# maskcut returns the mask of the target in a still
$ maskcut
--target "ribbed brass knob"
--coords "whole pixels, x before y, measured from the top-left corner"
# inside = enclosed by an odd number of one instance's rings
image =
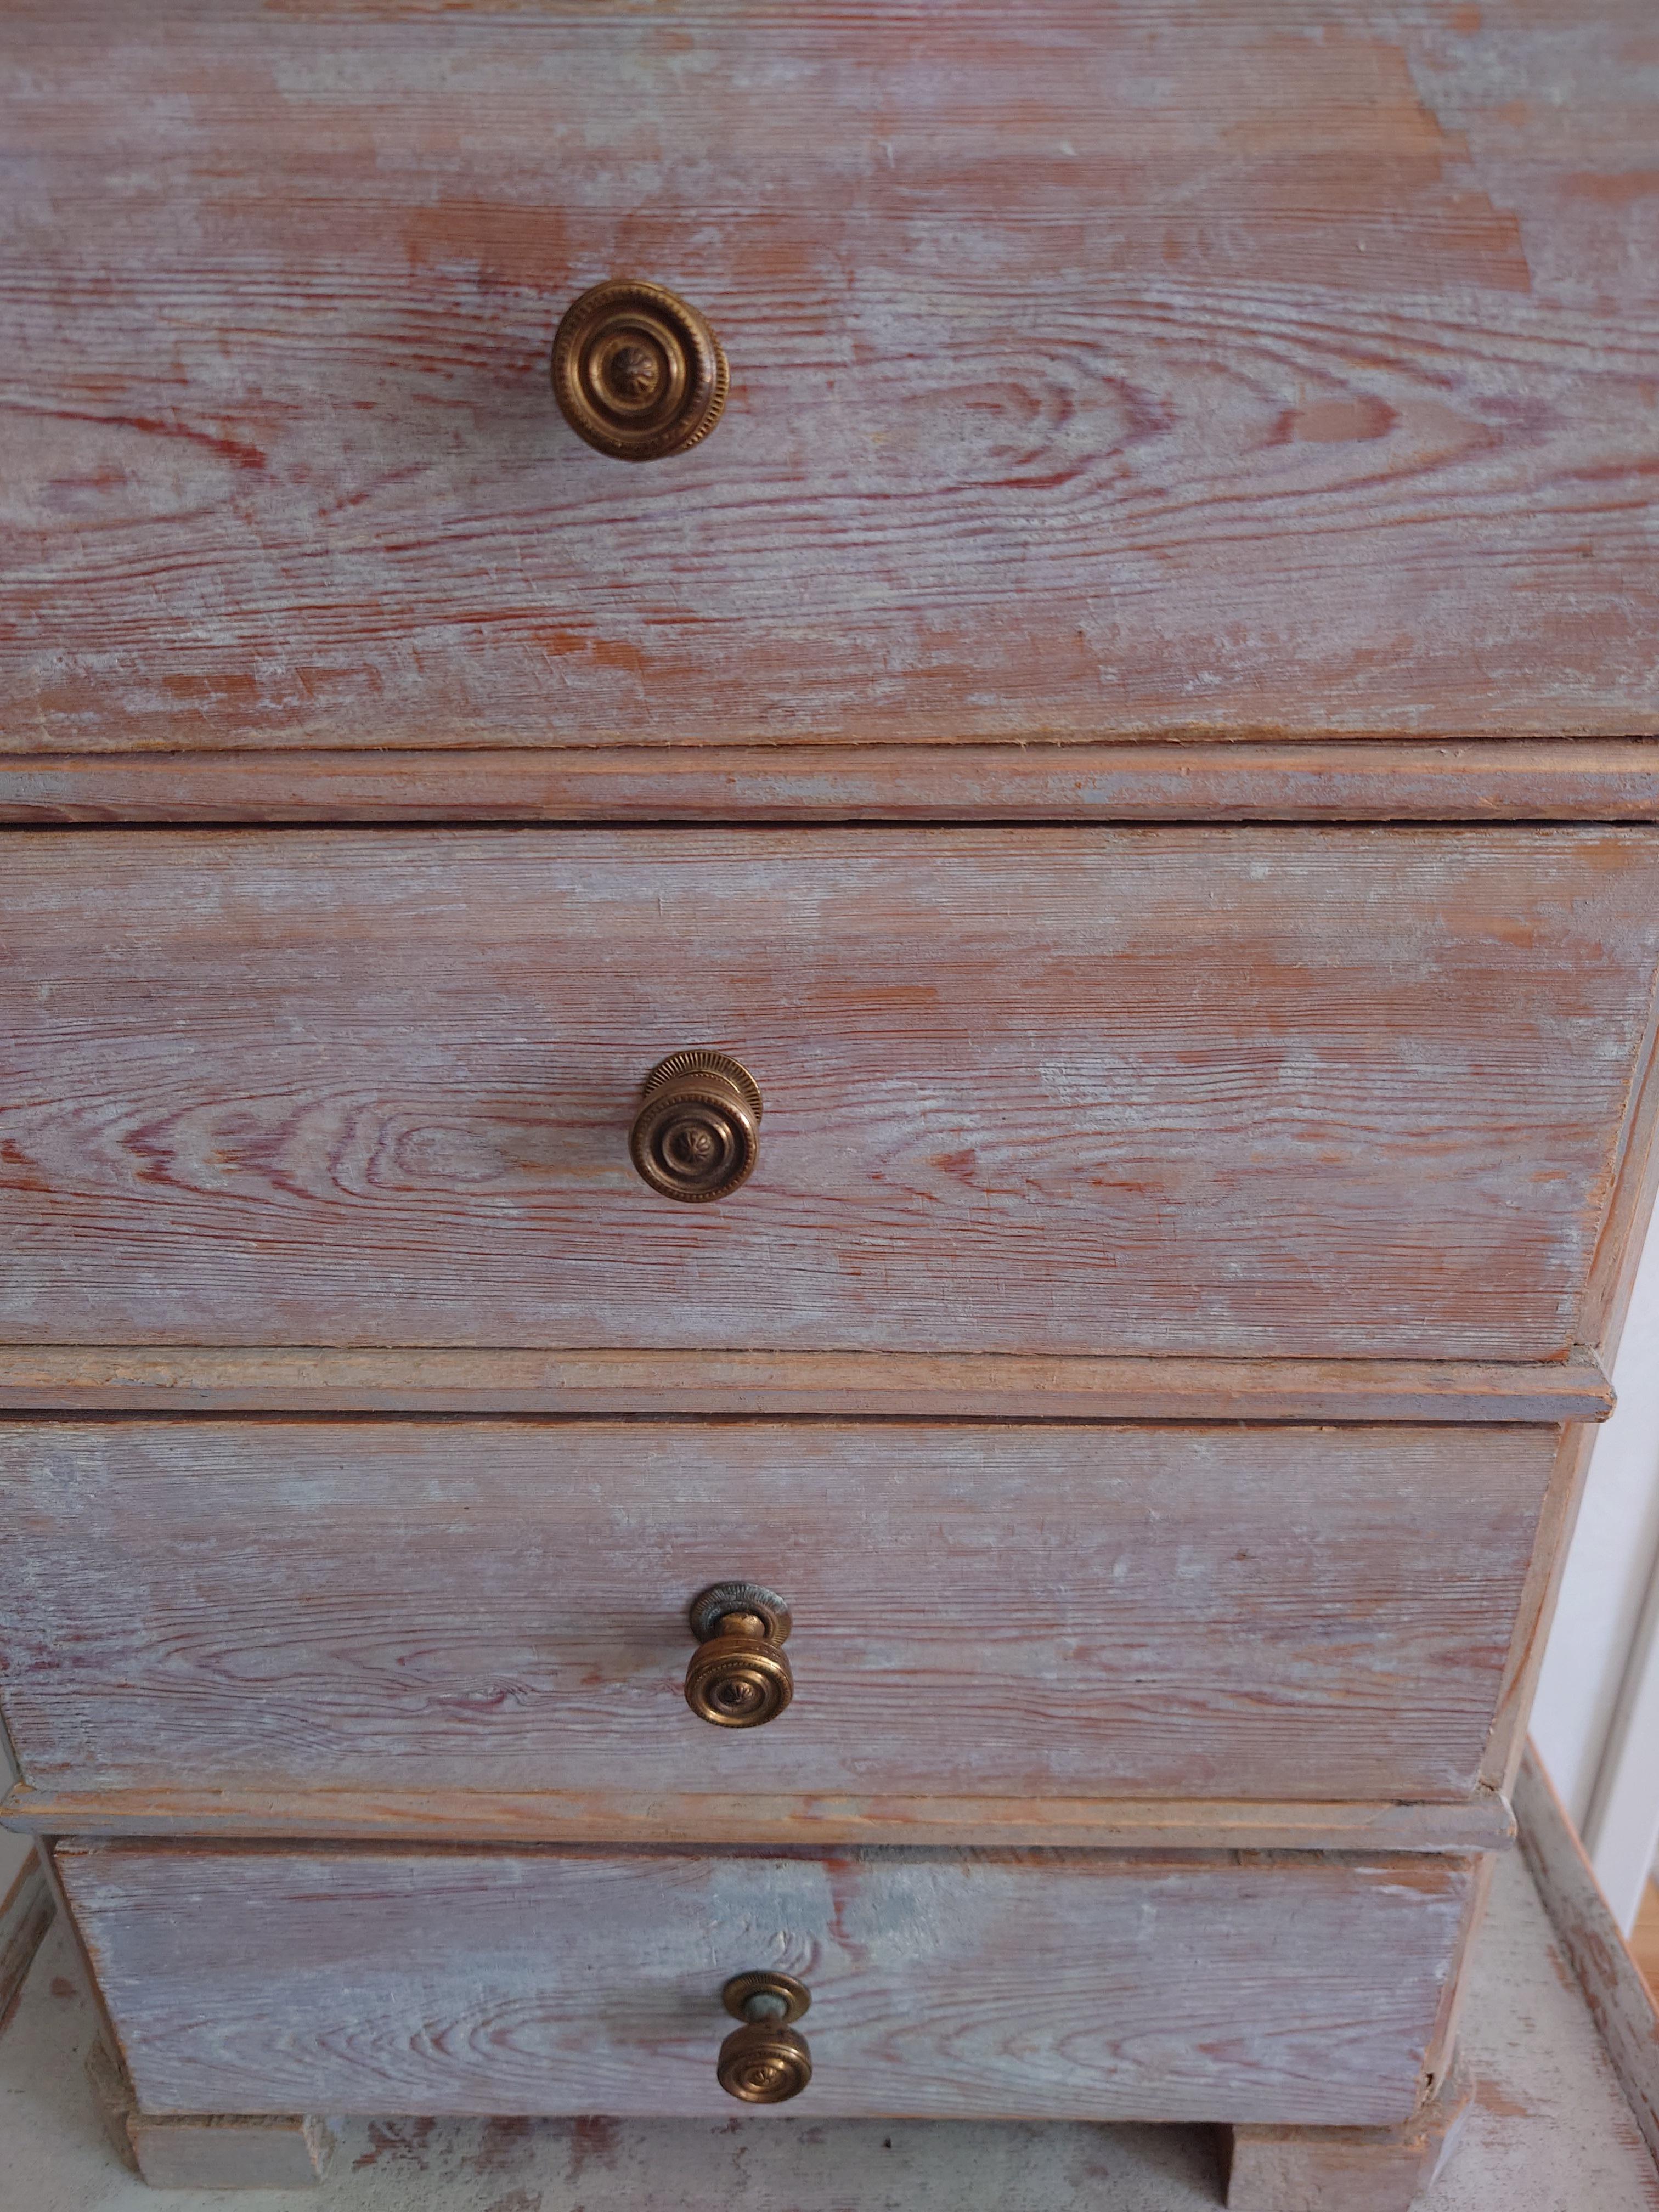
[[[754,1583],[733,1582],[713,1585],[694,1599],[690,1613],[691,1629],[700,1644],[686,1670],[685,1698],[694,1714],[714,1725],[736,1729],[755,1728],[774,1719],[786,1709],[793,1697],[793,1672],[782,1647],[793,1626],[787,1604],[774,1592]]]
[[[755,1080],[739,1062],[715,1050],[701,1048],[673,1054],[653,1067],[644,1080],[642,1103],[631,1128],[630,1152],[636,1170],[650,1187],[666,1197],[693,1204],[724,1198],[746,1180],[757,1162],[763,1099]]]
[[[726,356],[711,327],[699,313],[664,287],[641,281],[616,279],[582,294],[564,313],[556,335],[551,363],[552,385],[559,406],[572,428],[591,446],[614,457],[639,462],[668,457],[693,448],[715,428],[726,399],[729,379]]]
[[[757,1972],[735,1977],[726,1984],[721,1997],[727,2011],[744,2023],[723,2041],[716,2067],[721,2088],[743,2102],[776,2104],[797,2096],[810,2083],[812,2069],[809,2045],[791,2025],[808,2010],[811,1998],[804,1985],[792,1977],[776,1972]]]

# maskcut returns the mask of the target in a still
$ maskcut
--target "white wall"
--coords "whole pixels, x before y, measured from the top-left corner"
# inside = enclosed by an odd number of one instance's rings
[[[1534,1740],[1583,1838],[1613,1909],[1628,1927],[1659,1838],[1659,1230],[1657,1222],[1648,1238],[1613,1375],[1620,1406],[1598,1437],[1531,1721]]]

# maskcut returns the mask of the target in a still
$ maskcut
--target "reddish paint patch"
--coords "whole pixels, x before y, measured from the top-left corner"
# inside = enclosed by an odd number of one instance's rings
[[[62,1976],[54,1976],[49,1984],[50,1993],[53,1997],[62,1999],[72,1999],[79,1994],[74,1982]]]
[[[36,1172],[36,1164],[15,1140],[0,1139],[0,1187],[21,1191],[45,1191],[49,1183]]]
[[[428,2162],[426,2145],[436,2123],[431,2118],[390,2123],[368,2122],[369,2148],[354,2160],[354,2170],[377,2166],[383,2156],[394,2164],[410,2164],[419,2171],[425,2171]]]
[[[1568,196],[1609,207],[1621,207],[1659,194],[1659,169],[1603,172],[1574,173],[1563,179],[1563,189]]]
[[[1484,2078],[1476,2077],[1473,2090],[1474,2102],[1484,2111],[1499,2118],[1527,2118],[1532,2116],[1532,2108],[1507,2096],[1498,2086]]]
[[[1547,1943],[1546,1957],[1561,1987],[1577,2002],[1583,1994],[1577,1979],[1556,1942],[1553,1939]]]
[[[931,1164],[938,1172],[952,1179],[969,1184],[972,1183],[977,1163],[976,1151],[970,1148],[934,1156]]]
[[[1482,29],[1482,12],[1480,5],[1461,5],[1453,9],[1449,19],[1450,27],[1456,33],[1472,34]]]
[[[1338,443],[1363,441],[1385,437],[1398,421],[1393,409],[1374,395],[1334,397],[1300,409],[1286,410],[1280,415],[1267,442],[1271,445],[1291,442]]]
[[[592,2116],[575,2118],[570,2125],[570,2157],[567,2179],[573,2183],[579,2179],[591,2162],[607,2166],[615,2163],[621,2124],[612,2118]]]
[[[528,2118],[491,2118],[485,2125],[478,2148],[471,2161],[476,2172],[482,2174],[495,2171],[516,2161],[526,2148],[536,2124]]]
[[[260,695],[258,679],[245,672],[222,672],[210,676],[183,672],[168,672],[158,678],[158,686],[172,702],[198,702],[234,706],[254,704]]]

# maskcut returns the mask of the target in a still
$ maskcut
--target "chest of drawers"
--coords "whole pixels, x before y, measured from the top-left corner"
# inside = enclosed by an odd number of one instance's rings
[[[18,1772],[6,1817],[42,1836],[101,2002],[130,2140],[158,2174],[255,2181],[311,2167],[322,2114],[785,2113],[1203,2120],[1232,2130],[1230,2203],[1404,2207],[1456,2115],[1456,2005],[1635,1250],[1652,1199],[1659,926],[1659,563],[1654,548],[1659,52],[1642,9],[1101,7],[258,7],[14,10],[7,118],[9,501],[0,1132],[0,1704]]]

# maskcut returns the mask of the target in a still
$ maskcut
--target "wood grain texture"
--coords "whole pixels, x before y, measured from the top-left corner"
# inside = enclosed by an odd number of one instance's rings
[[[4,100],[4,484],[12,535],[7,741],[13,750],[635,741],[1283,733],[1651,734],[1659,665],[1659,565],[1651,530],[1659,332],[1659,74],[1649,0],[1554,0],[1475,15],[1461,0],[1285,1],[1027,0],[802,9],[775,0],[486,8],[344,9],[38,0],[9,11]],[[546,381],[552,328],[575,294],[621,270],[666,281],[711,316],[733,363],[726,419],[691,456],[636,471],[588,451],[559,420]]]
[[[1476,1787],[1555,1449],[1553,1430],[1007,1427],[732,1423],[106,1422],[0,1426],[0,1614],[8,1623],[4,1704],[25,1781],[77,1790],[633,1790],[640,1792],[1350,1800],[1461,1799]],[[781,1589],[793,1610],[794,1704],[764,1729],[726,1732],[697,1721],[683,1700],[691,1598],[732,1577]]]
[[[54,1917],[55,1905],[37,1851],[31,1851],[0,1899],[0,2033],[3,2033],[19,2001],[33,1959]]]
[[[617,1788],[536,1793],[462,1790],[437,1793],[281,1788],[200,1790],[38,1789],[19,1784],[0,1803],[0,1826],[50,1837],[92,1834],[137,1838],[483,1844],[682,1844],[806,1848],[882,1845],[1014,1848],[1060,1846],[1106,1850],[1497,1853],[1513,1844],[1514,1820],[1504,1798],[1486,1788],[1461,1802],[1387,1803],[959,1796],[776,1796],[754,1790],[665,1796]]]
[[[1608,1201],[1659,964],[1659,832],[1493,826],[1478,830],[1280,829],[39,832],[16,840],[0,890],[9,1085],[0,1114],[0,1334],[21,1341],[787,1349],[1525,1359],[1565,1355]],[[736,1199],[677,1208],[639,1183],[625,1146],[642,1076],[668,1050],[706,1042],[738,1053],[767,1095],[759,1170]]]
[[[1224,743],[799,745],[336,750],[0,756],[0,821],[33,825],[110,822],[207,823],[516,821],[533,822],[1112,821],[1659,820],[1659,740],[1422,743],[1310,740],[1270,744],[1240,738]]]
[[[1516,1781],[1516,1801],[1520,1844],[1552,1921],[1565,1948],[1643,2136],[1659,2162],[1659,2002],[1642,1977],[1566,1813],[1536,1752],[1529,1744]]]
[[[1650,1020],[1650,1041],[1638,1058],[1643,1072],[1624,1127],[1613,1194],[1594,1261],[1580,1321],[1581,1334],[1595,1346],[1609,1374],[1616,1358],[1643,1252],[1659,1194],[1659,993],[1657,989]]]
[[[774,1965],[807,1981],[814,2078],[792,2114],[1240,2120],[1380,2124],[1406,2118],[1419,2102],[1425,2051],[1466,1912],[1472,1869],[1460,1860],[894,1852],[826,1856],[237,1850],[104,1843],[59,1847],[60,1871],[114,2014],[141,2105],[151,2111],[731,2115],[714,2063],[727,2021],[718,1993],[731,1973]]]
[[[991,1354],[645,1352],[270,1348],[0,1346],[0,1413],[540,1414],[694,1414],[1024,1419],[1121,1419],[1553,1424],[1600,1422],[1613,1410],[1614,1393],[1596,1360],[1581,1351],[1559,1362],[1045,1358]]]

